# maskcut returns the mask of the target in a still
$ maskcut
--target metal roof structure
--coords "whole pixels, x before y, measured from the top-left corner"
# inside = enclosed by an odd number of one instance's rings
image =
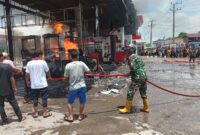
[[[195,33],[191,34],[187,34],[187,37],[190,38],[200,38],[200,33]]]
[[[9,7],[12,8],[22,11],[26,12],[22,14],[20,13],[21,14],[10,15],[14,18],[16,17],[20,18],[20,17],[24,20],[26,20],[26,17],[31,15],[30,14],[34,16],[39,16],[45,19],[45,18],[52,21],[51,22],[56,20],[60,22],[65,23],[68,25],[74,25],[75,16],[75,12],[74,11],[81,6],[82,12],[84,19],[89,20],[95,20],[95,9],[97,5],[101,13],[102,12],[106,11],[107,12],[110,7],[115,7],[114,11],[115,10],[117,10],[123,6],[125,10],[126,4],[125,6],[124,0],[0,0],[0,4],[2,4],[6,7],[11,6]],[[10,4],[6,6],[6,2]],[[28,23],[24,22],[25,26],[26,25]],[[4,16],[2,16],[2,18],[7,18]],[[122,11],[123,13],[127,11]],[[123,15],[119,14],[121,15],[119,16],[125,16]],[[11,1],[9,2],[6,1]],[[43,23],[45,22],[44,20]]]
[[[12,0],[15,2],[19,3],[19,4],[28,6],[28,7],[42,11],[54,10],[66,8],[78,6],[80,2],[83,6],[93,6],[98,4],[98,5],[102,4],[106,4],[108,2],[113,1],[113,5],[114,4],[116,0]]]
[[[85,9],[91,8],[95,8],[96,5],[103,7],[106,6],[117,6],[122,4],[123,0],[0,0],[0,4],[1,4],[8,7],[9,4],[10,8],[14,8],[18,10],[23,11],[26,13],[32,14],[40,16],[44,18],[49,18],[49,13],[52,12],[56,12],[60,10],[69,9],[74,9],[74,8],[79,6],[80,3],[81,5],[81,7]],[[54,15],[54,18],[60,18],[61,15],[57,14],[58,15]]]

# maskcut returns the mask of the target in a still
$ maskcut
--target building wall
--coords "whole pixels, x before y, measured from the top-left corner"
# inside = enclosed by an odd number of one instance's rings
[[[187,38],[175,38],[174,43],[175,44],[171,43],[173,42],[172,38],[164,40],[160,40],[154,41],[155,46],[157,47],[164,46],[168,46],[168,47],[172,46],[172,44],[175,45],[176,44],[178,46],[182,46],[182,47],[186,45],[187,43]]]

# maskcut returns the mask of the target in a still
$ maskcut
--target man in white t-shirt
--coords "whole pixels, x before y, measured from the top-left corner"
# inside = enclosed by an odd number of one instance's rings
[[[65,70],[64,76],[66,81],[69,83],[69,90],[67,98],[68,98],[67,100],[68,104],[67,107],[69,115],[65,117],[65,120],[71,122],[73,122],[73,106],[72,106],[76,97],[78,97],[80,102],[79,115],[78,120],[80,121],[82,120],[87,116],[83,114],[84,109],[86,101],[86,92],[87,92],[86,88],[86,84],[84,78],[84,74],[86,73],[90,73],[90,70],[86,64],[81,61],[79,61],[79,55],[78,51],[75,50],[70,53],[72,60],[72,62],[66,65]]]
[[[52,78],[51,77],[47,63],[43,60],[42,59],[42,52],[36,52],[36,57],[32,59],[32,60],[27,63],[25,79],[26,79],[27,86],[30,86],[33,94],[33,100],[34,112],[33,117],[36,118],[38,117],[38,99],[41,94],[42,98],[43,112],[43,117],[46,118],[52,115],[47,110],[48,88],[48,85],[46,77],[47,74],[48,78]]]

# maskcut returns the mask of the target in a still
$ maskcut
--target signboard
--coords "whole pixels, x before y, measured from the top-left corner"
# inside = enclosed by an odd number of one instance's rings
[[[148,44],[145,44],[145,48],[151,48],[152,47],[150,43],[146,43]]]
[[[141,35],[132,35],[132,39],[136,40],[137,39],[141,39]]]

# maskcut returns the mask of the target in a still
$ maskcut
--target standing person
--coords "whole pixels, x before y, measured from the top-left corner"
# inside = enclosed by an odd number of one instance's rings
[[[147,78],[146,74],[144,70],[144,66],[143,62],[140,58],[133,53],[135,53],[135,49],[133,48],[130,49],[130,54],[131,54],[128,60],[129,62],[130,71],[131,79],[131,83],[128,89],[127,94],[126,104],[124,108],[120,109],[119,110],[120,113],[131,113],[132,111],[132,101],[134,96],[137,89],[138,87],[140,92],[141,97],[143,100],[143,104],[144,106],[140,111],[149,113],[149,103],[146,92],[147,88],[147,82],[146,84]]]
[[[6,64],[3,63],[3,55],[4,54],[0,53],[0,114],[2,119],[2,123],[5,124],[9,123],[8,122],[8,119],[4,109],[4,102],[5,98],[6,98],[13,108],[18,118],[19,122],[23,121],[25,118],[24,116],[23,118],[21,111],[17,102],[15,98],[14,92],[15,94],[17,91],[16,83],[13,74],[13,69],[10,65]]]
[[[27,86],[26,83],[25,77],[26,79],[25,75],[26,77],[26,66],[29,61],[31,61],[31,58],[29,57],[27,57],[25,62],[26,64],[25,63],[22,69],[24,80],[24,88],[25,92],[24,99],[24,103],[32,104],[33,102],[32,103],[33,97],[32,92],[30,86]]]
[[[193,64],[195,62],[196,52],[194,48],[190,48],[189,53],[189,57],[190,57],[189,61],[190,63],[193,59]]]
[[[69,90],[67,98],[67,109],[69,114],[65,118],[66,121],[73,122],[74,118],[73,117],[73,104],[76,97],[78,97],[80,102],[79,114],[78,119],[79,121],[83,120],[86,116],[83,113],[86,101],[86,92],[87,92],[86,88],[86,84],[84,78],[84,74],[86,73],[90,73],[90,70],[86,64],[80,61],[79,62],[78,51],[75,50],[70,53],[71,54],[72,62],[66,65],[64,75],[66,82],[70,83],[69,84]]]
[[[4,57],[3,63],[5,64],[9,64],[14,70],[16,68],[12,60],[10,60],[8,53],[4,52],[2,53],[3,55],[3,59]]]
[[[92,71],[95,73],[103,73],[104,75],[105,72],[103,68],[99,63],[97,65],[97,61],[98,60],[94,59],[92,61],[93,66]]]
[[[4,57],[3,63],[5,64],[9,64],[13,69],[16,74],[20,74],[20,70],[18,69],[17,69],[12,60],[10,60],[9,54],[6,52],[1,53],[3,54],[3,59]]]
[[[38,117],[38,99],[41,94],[42,97],[43,115],[44,118],[46,118],[52,115],[51,113],[47,111],[47,107],[48,91],[48,85],[46,77],[46,74],[50,80],[51,77],[47,63],[43,60],[42,59],[42,52],[40,51],[38,52],[36,52],[35,55],[36,57],[32,59],[32,60],[27,63],[26,72],[26,73],[25,77],[27,86],[30,86],[32,91],[33,97],[33,102],[34,112],[33,117],[36,118]]]

